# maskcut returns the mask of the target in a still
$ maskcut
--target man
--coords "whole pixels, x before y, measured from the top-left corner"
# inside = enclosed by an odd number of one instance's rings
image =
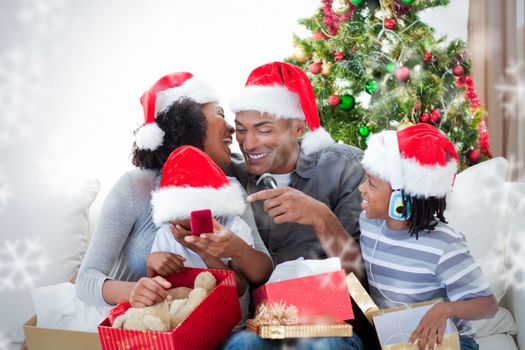
[[[361,198],[358,188],[364,177],[364,172],[360,164],[362,153],[358,148],[335,143],[330,136],[320,125],[313,89],[305,73],[296,66],[279,61],[256,68],[250,75],[244,89],[238,97],[231,102],[231,110],[236,113],[236,137],[245,160],[234,159],[228,172],[237,177],[249,195],[258,229],[276,265],[283,262],[299,258],[322,259],[328,257],[341,257],[345,270],[355,272],[359,277],[364,278],[362,259],[357,241],[359,234],[358,219],[360,211]],[[363,344],[356,336],[349,338],[321,338],[299,346],[314,348],[361,349]],[[242,346],[271,348],[275,342],[262,342],[245,332],[241,332],[228,342],[225,349],[232,349]],[[259,176],[269,172],[278,184],[278,188],[261,191],[256,184]],[[305,134],[307,125],[310,131]]]
[[[358,188],[364,177],[364,172],[360,163],[362,151],[355,147],[335,143],[330,136],[320,125],[313,89],[305,73],[296,66],[279,61],[256,68],[249,77],[245,88],[237,98],[232,101],[231,108],[236,114],[236,137],[244,157],[244,162],[234,158],[231,170],[245,188],[251,201],[258,229],[276,265],[300,257],[316,259],[336,256],[341,258],[345,269],[362,276],[363,272],[357,242],[359,235],[358,219],[360,211],[361,198]],[[262,191],[256,185],[257,178],[264,173],[271,173],[280,188]],[[306,124],[311,130],[301,139],[306,130]]]

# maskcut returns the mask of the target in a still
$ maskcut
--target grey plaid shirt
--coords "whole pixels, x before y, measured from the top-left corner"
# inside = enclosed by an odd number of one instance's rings
[[[335,143],[321,151],[307,155],[301,152],[295,169],[292,173],[290,187],[295,188],[312,197],[326,204],[335,214],[346,230],[358,241],[359,235],[359,220],[361,197],[358,188],[364,177],[364,171],[360,163],[363,152],[355,147]],[[326,255],[312,227],[293,223],[275,224],[263,210],[263,201],[252,203],[255,220],[261,236],[273,259],[275,265],[287,261],[296,259],[302,256],[306,259],[324,259]],[[237,177],[248,194],[257,193],[256,182],[257,178],[246,172],[242,155],[233,154],[232,165],[226,170],[227,174]]]

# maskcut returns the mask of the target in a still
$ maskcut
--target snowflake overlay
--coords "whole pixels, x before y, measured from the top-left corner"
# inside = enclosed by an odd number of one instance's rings
[[[11,191],[5,175],[0,171],[0,214],[4,208],[9,204],[9,199],[14,196],[13,195]]]
[[[36,239],[12,240],[6,240],[0,247],[0,291],[25,289],[35,287],[35,283],[44,272],[45,274],[48,261],[44,248],[37,238]]]
[[[508,257],[507,266],[507,280],[510,285],[517,289],[525,289],[525,263],[524,265],[525,257],[525,228],[521,227],[519,232],[514,233],[513,237],[509,237],[509,242],[507,246],[507,253]]]
[[[363,262],[360,254],[360,250],[357,244],[349,241],[343,244],[340,250],[339,254],[332,254],[336,250],[339,243],[336,238],[331,238],[327,243],[328,247],[327,252],[328,256],[336,256],[340,258],[343,270],[356,271],[360,271],[364,270]],[[334,285],[335,281],[327,275],[321,282],[320,288],[348,288],[345,280],[340,281],[344,286],[338,285]]]
[[[66,18],[65,11],[67,2],[63,0],[19,0],[14,15],[13,31],[17,39],[16,44],[8,46],[4,51],[0,52],[0,101],[2,105],[2,111],[0,115],[0,146],[8,144],[17,139],[32,132],[31,123],[38,114],[35,104],[35,100],[41,87],[45,69],[45,64],[49,59],[49,47],[48,40],[51,35],[63,27]]]
[[[525,117],[525,105],[523,101],[523,96],[525,96],[525,62],[519,62],[509,66],[505,70],[505,83],[496,85],[496,90],[500,92],[505,110],[512,116],[515,116],[520,119]]]
[[[7,350],[9,345],[9,340],[4,334],[0,332],[0,350]]]

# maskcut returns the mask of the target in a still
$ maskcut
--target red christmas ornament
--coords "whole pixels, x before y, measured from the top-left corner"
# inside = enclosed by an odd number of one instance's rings
[[[453,67],[452,72],[454,75],[458,77],[463,75],[464,74],[464,70],[462,66],[460,65],[455,65],[457,66]]]
[[[416,111],[419,111],[420,110],[422,106],[422,102],[419,100],[417,101],[416,102],[414,106],[414,110]]]
[[[315,74],[319,74],[321,72],[322,68],[322,64],[318,62],[314,63],[312,63],[309,67],[309,69],[310,73]]]
[[[467,155],[468,160],[473,164],[478,164],[481,158],[481,153],[479,149],[472,149],[474,150],[470,150]]]
[[[439,109],[436,108],[432,110],[430,114],[430,121],[435,124],[437,125],[438,124],[441,122],[441,114],[439,110]]]
[[[324,33],[320,32],[315,32],[313,35],[313,40],[317,42],[321,40],[326,39],[326,35]]]
[[[395,28],[397,23],[396,22],[394,19],[386,18],[385,17],[384,24],[384,25],[387,29],[392,30]]]
[[[402,82],[406,82],[410,77],[410,70],[409,68],[405,66],[401,66],[395,70],[394,75],[397,80]]]
[[[424,54],[424,63],[428,63],[432,60],[432,56],[431,52],[427,51]]]
[[[430,116],[427,112],[423,112],[423,114],[422,112],[419,118],[419,121],[423,123],[429,123],[430,121]]]
[[[330,95],[328,99],[328,104],[333,107],[334,107],[340,104],[341,100],[340,96],[336,95]]]
[[[335,61],[340,61],[344,60],[345,56],[344,52],[340,51],[339,51],[335,53],[334,58]]]

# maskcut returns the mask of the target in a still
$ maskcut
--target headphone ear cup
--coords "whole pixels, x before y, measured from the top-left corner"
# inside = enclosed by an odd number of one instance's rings
[[[389,205],[389,216],[394,219],[402,221],[408,219],[410,216],[409,203],[408,201],[406,207],[403,200],[403,194],[401,190],[394,190],[391,195]]]

